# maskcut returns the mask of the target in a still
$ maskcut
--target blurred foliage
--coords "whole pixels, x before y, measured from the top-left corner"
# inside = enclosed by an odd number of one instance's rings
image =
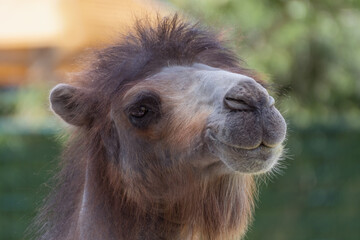
[[[31,85],[23,86],[22,88],[0,89],[0,134],[10,133],[12,134],[35,133],[43,133],[52,132],[60,127],[55,126],[59,124],[59,122],[51,116],[51,111],[49,110],[48,93],[50,87],[48,84],[40,83],[34,83]]]
[[[314,1],[284,0],[247,1],[243,0],[170,0],[174,4],[192,15],[203,20],[207,25],[214,26],[226,33],[235,45],[235,49],[250,67],[262,73],[271,74],[270,79],[274,84],[283,108],[288,111],[288,115],[296,124],[307,125],[315,122],[332,123],[341,121],[351,126],[360,126],[360,27],[360,1],[356,0],[335,1],[329,0]]]
[[[57,141],[53,135],[25,134],[5,134],[1,131],[0,138],[0,239],[8,240],[23,239],[24,231],[29,225],[31,220],[35,214],[35,210],[39,205],[48,192],[49,188],[44,186],[47,180],[53,174],[49,169],[55,169],[57,165],[56,156],[58,156],[61,144]]]

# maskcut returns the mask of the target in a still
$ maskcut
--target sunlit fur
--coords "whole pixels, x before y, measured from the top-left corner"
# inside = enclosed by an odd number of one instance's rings
[[[72,77],[71,84],[80,90],[67,98],[69,108],[77,114],[67,120],[75,126],[62,156],[61,170],[55,178],[54,190],[50,194],[40,212],[33,227],[37,239],[196,239],[208,239],[212,240],[237,239],[244,235],[251,220],[252,211],[254,206],[255,186],[252,175],[239,173],[206,175],[199,174],[189,165],[183,164],[196,154],[197,147],[204,147],[194,137],[202,136],[201,130],[208,112],[205,108],[192,114],[181,112],[175,117],[168,117],[167,130],[162,136],[169,148],[165,150],[143,145],[141,141],[135,142],[134,134],[126,127],[128,123],[114,110],[114,105],[131,97],[131,92],[142,86],[144,79],[154,75],[167,66],[190,66],[195,63],[199,63],[231,72],[247,75],[260,82],[254,73],[240,66],[240,62],[232,52],[223,46],[217,35],[195,24],[189,24],[182,21],[176,15],[166,18],[159,18],[156,22],[138,21],[133,31],[123,38],[119,43],[97,52],[86,70]],[[137,133],[138,139],[159,139],[158,131],[154,129]],[[120,158],[119,151],[125,149],[132,154],[132,159]],[[165,158],[172,164],[164,165],[160,164]],[[191,152],[185,151],[191,145]],[[157,159],[151,158],[156,153]],[[171,88],[167,93],[171,96]]]

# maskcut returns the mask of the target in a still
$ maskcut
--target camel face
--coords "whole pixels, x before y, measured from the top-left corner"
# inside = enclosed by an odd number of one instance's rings
[[[121,101],[134,103],[123,107],[124,117],[121,122],[128,121],[127,129],[132,129],[143,147],[145,142],[159,147],[158,153],[162,149],[167,149],[171,159],[172,154],[178,156],[182,154],[187,159],[193,159],[187,163],[206,168],[215,166],[224,172],[259,173],[268,171],[274,166],[282,153],[282,146],[286,133],[286,122],[274,105],[274,99],[270,96],[265,88],[250,77],[201,64],[196,63],[191,66],[171,66],[163,68],[160,72],[146,79],[128,90]],[[175,165],[179,158],[170,165]],[[170,164],[165,161],[161,164]]]

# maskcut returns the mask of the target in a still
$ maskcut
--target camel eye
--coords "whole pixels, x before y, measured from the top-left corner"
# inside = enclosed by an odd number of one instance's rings
[[[160,112],[161,104],[160,99],[157,94],[150,92],[142,92],[136,96],[132,102],[126,107],[125,111],[128,117],[131,124],[135,127],[141,129],[147,129],[150,125],[155,123],[159,120],[161,115]]]
[[[132,117],[137,118],[141,118],[145,116],[148,112],[149,111],[145,106],[141,106],[137,108],[130,111],[131,118]]]

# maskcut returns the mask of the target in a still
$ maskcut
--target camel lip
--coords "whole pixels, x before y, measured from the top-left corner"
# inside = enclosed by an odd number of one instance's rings
[[[208,135],[211,140],[219,143],[228,147],[240,150],[246,150],[251,151],[259,149],[272,149],[277,147],[277,145],[272,146],[270,145],[265,144],[267,143],[262,142],[259,144],[253,147],[245,147],[239,146],[235,144],[228,143],[221,140],[216,137],[213,132],[209,131],[208,130]]]

